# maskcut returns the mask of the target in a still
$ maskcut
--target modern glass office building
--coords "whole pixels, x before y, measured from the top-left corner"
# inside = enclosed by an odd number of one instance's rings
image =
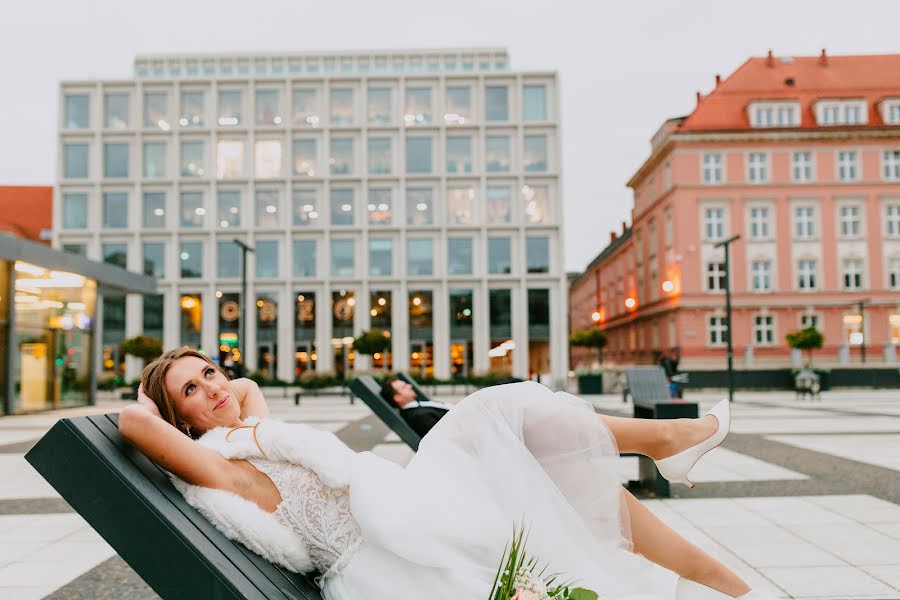
[[[562,261],[559,108],[556,72],[513,72],[503,48],[254,55],[138,56],[130,81],[65,81],[60,87],[59,182],[54,203],[54,246],[149,274],[160,280],[157,295],[105,296],[98,319],[104,351],[101,367],[137,375],[139,365],[122,360],[118,347],[124,339],[140,332],[161,337],[166,347],[195,344],[223,362],[243,360],[250,370],[289,381],[309,370],[349,372],[384,367],[446,377],[493,370],[560,381],[567,372],[565,280]],[[372,327],[391,332],[392,351],[372,357],[353,355],[351,338]],[[241,299],[242,259],[235,238],[254,249],[247,261],[248,303]]]

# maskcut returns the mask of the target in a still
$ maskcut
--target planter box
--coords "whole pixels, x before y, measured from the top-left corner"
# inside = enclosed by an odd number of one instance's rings
[[[578,387],[578,393],[582,395],[589,394],[603,394],[603,374],[595,374],[593,375],[581,375],[577,377]]]

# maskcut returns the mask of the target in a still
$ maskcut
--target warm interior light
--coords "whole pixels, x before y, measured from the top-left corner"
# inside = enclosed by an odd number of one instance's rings
[[[674,284],[671,280],[667,280],[662,283],[662,288],[664,292],[669,293],[673,291],[674,289]]]
[[[197,304],[197,302],[195,298],[189,296],[185,297],[182,297],[181,302],[181,307],[185,309],[190,309],[194,308]]]
[[[599,311],[594,311],[591,316],[591,317],[594,322],[598,322],[600,320],[601,316]]]
[[[626,308],[631,309],[633,309],[636,305],[636,300],[632,297],[630,297],[625,300],[625,304]]]

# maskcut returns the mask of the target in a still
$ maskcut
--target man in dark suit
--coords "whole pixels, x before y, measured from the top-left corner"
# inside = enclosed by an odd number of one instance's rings
[[[454,405],[449,403],[429,401],[419,401],[413,388],[410,384],[396,377],[389,377],[383,384],[381,388],[381,396],[390,404],[398,408],[401,415],[404,419],[420,436],[424,437],[431,429]]]

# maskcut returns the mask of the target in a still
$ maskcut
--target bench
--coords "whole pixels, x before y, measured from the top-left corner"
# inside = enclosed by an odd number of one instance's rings
[[[361,399],[375,414],[386,425],[395,433],[415,452],[418,448],[421,438],[407,423],[401,415],[399,409],[387,402],[381,395],[380,391],[381,387],[371,376],[365,375],[355,378],[350,384],[350,391]],[[428,399],[416,385],[416,392],[420,399]]]
[[[161,598],[204,598],[227,599],[256,598],[287,600],[321,600],[322,596],[312,577],[294,573],[270,563],[238,543],[230,541],[184,500],[163,471],[131,446],[118,432],[116,414],[60,419],[26,455],[26,459],[60,494],[116,551]]]
[[[697,403],[671,398],[668,384],[663,368],[655,366],[631,367],[625,370],[629,392],[633,400],[633,414],[634,418],[657,419],[697,418],[699,414]],[[639,478],[637,483],[639,488],[658,497],[670,497],[670,483],[660,475],[653,460],[648,457],[639,456]]]
[[[317,388],[311,388],[309,389],[301,388],[302,391],[295,391],[293,394],[294,405],[299,406],[302,396],[313,396],[317,397],[322,395],[321,390]],[[351,392],[345,380],[340,385],[341,389],[339,395],[348,397],[351,405],[353,405],[355,401],[355,397]],[[331,392],[326,392],[326,395],[331,395]]]

